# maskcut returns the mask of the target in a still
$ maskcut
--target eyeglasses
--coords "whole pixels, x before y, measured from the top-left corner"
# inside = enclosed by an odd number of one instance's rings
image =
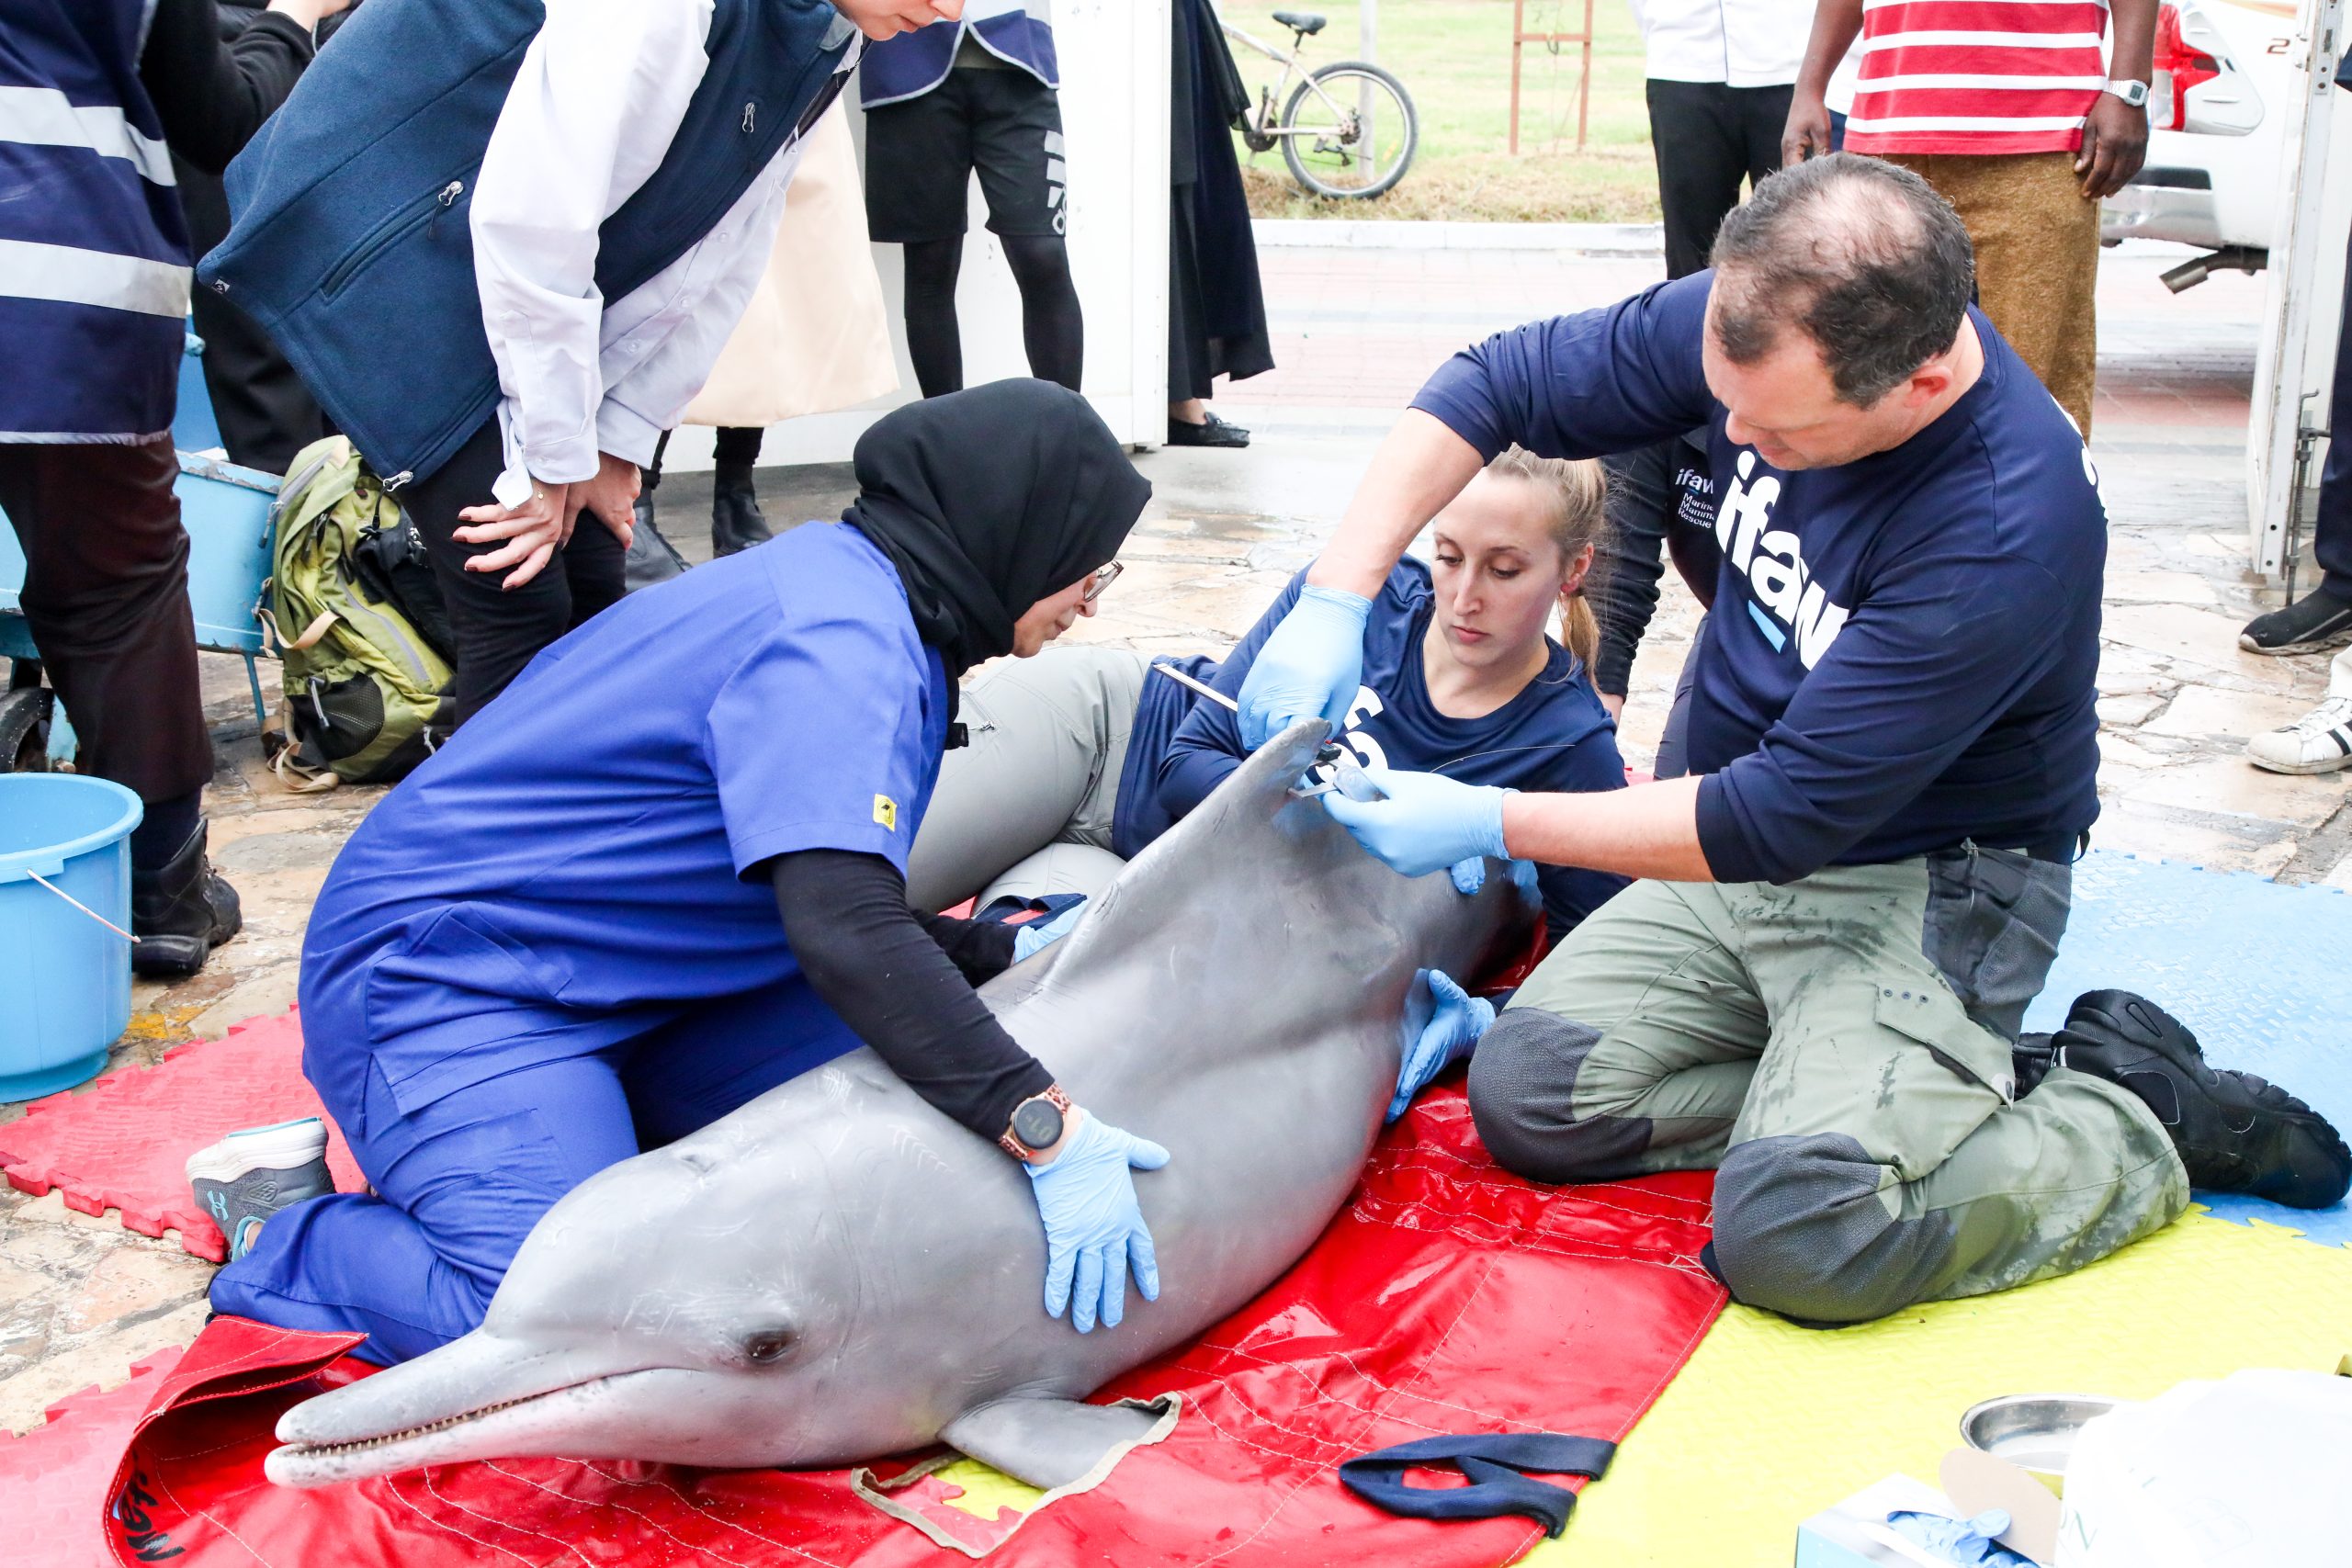
[[[1124,564],[1116,558],[1095,571],[1091,577],[1082,593],[1082,602],[1089,604],[1095,602],[1118,578],[1124,570]]]

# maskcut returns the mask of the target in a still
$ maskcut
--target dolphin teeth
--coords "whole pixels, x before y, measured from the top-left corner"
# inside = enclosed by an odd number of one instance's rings
[[[415,1427],[363,1438],[319,1444],[294,1443],[284,1445],[284,1450],[308,1457],[331,1457],[358,1453],[392,1444],[429,1437],[467,1424],[563,1390],[550,1390],[490,1404]]]

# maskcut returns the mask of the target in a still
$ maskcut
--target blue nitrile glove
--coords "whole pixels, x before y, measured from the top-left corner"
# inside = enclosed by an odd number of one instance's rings
[[[1417,876],[1454,866],[1463,860],[1479,856],[1510,859],[1503,843],[1502,802],[1507,791],[1498,786],[1467,784],[1441,775],[1375,767],[1364,771],[1387,798],[1373,802],[1355,801],[1335,792],[1318,796],[1328,810],[1366,850],[1403,875]]]
[[[1496,1014],[1493,1005],[1484,998],[1471,997],[1444,972],[1432,969],[1420,972],[1435,1007],[1430,1019],[1404,1055],[1396,1088],[1384,1120],[1393,1122],[1404,1113],[1417,1094],[1450,1063],[1468,1057],[1485,1031],[1493,1023]]]
[[[1123,1319],[1126,1275],[1131,1265],[1143,1299],[1157,1300],[1159,1283],[1153,1244],[1141,1213],[1129,1169],[1160,1169],[1171,1156],[1159,1145],[1130,1135],[1080,1111],[1078,1126],[1051,1163],[1025,1165],[1047,1236],[1048,1258],[1045,1282],[1045,1304],[1049,1316],[1058,1318],[1069,1306],[1073,1325],[1081,1333],[1090,1332],[1098,1321],[1114,1327]]]
[[[1357,694],[1361,680],[1363,637],[1371,601],[1349,592],[1309,584],[1259,650],[1240,689],[1238,720],[1243,745],[1253,751],[1297,721],[1321,716],[1337,732]]]
[[[1996,1538],[2009,1529],[2012,1520],[2008,1512],[1997,1508],[1985,1511],[1964,1522],[1925,1511],[1897,1510],[1887,1515],[1888,1526],[1909,1541],[1939,1555],[1942,1560],[1969,1568],[2033,1568],[2029,1559],[2000,1544]]]
[[[1013,948],[1013,960],[1016,964],[1030,958],[1075,929],[1086,908],[1084,902],[1072,906],[1049,919],[1034,921],[1016,928]]]
[[[1456,863],[1448,869],[1458,892],[1465,896],[1476,896],[1483,887],[1486,876],[1486,856],[1472,856]],[[1508,876],[1532,901],[1540,899],[1540,883],[1536,868],[1532,862],[1513,859],[1507,863]]]

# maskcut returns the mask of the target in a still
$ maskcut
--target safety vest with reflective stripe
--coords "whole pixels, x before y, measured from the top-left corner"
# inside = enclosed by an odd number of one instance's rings
[[[0,203],[0,344],[6,344],[6,372],[0,375],[0,443],[121,442],[160,434],[171,425],[191,277],[189,244],[159,117],[140,81],[137,68],[150,0],[9,0],[6,50],[0,50],[0,169],[10,196]]]

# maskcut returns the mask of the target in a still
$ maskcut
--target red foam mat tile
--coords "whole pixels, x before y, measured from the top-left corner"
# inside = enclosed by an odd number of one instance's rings
[[[104,1535],[93,1526],[108,1506],[109,1488],[134,1430],[184,1352],[171,1348],[133,1364],[130,1380],[112,1390],[85,1389],[48,1407],[47,1423],[16,1438],[0,1430],[0,1517],[6,1520],[0,1556],[14,1568],[98,1568],[110,1562]],[[135,1511],[144,1493],[126,1490],[123,1501]]]
[[[226,1259],[225,1239],[211,1219],[196,1209],[182,1168],[187,1154],[237,1129],[324,1113],[300,1069],[301,1037],[298,1015],[292,1010],[235,1025],[221,1041],[191,1043],[171,1049],[158,1066],[107,1075],[85,1091],[56,1094],[33,1103],[21,1119],[0,1127],[0,1166],[12,1186],[37,1197],[60,1190],[68,1207],[93,1215],[116,1208],[126,1229],[157,1238],[175,1229],[185,1251],[217,1263]],[[362,1179],[342,1139],[330,1122],[329,1165],[341,1190],[356,1190]]]

